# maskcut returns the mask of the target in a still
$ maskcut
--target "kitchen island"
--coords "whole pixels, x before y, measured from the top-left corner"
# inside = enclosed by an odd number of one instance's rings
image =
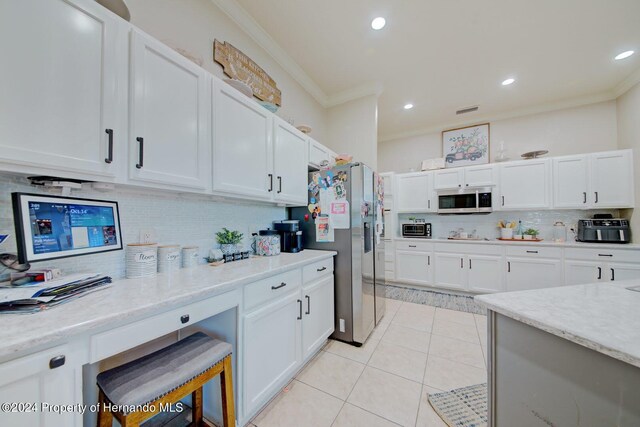
[[[629,289],[640,285],[640,279],[621,282],[589,284],[477,296],[475,300],[488,308],[488,334],[489,426],[582,426],[640,426],[640,293]]]

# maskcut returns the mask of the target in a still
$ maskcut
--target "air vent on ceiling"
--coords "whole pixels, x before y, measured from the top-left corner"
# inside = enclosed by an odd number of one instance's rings
[[[456,113],[457,115],[464,114],[476,111],[479,109],[479,106],[473,106],[464,108],[461,109],[456,111]]]

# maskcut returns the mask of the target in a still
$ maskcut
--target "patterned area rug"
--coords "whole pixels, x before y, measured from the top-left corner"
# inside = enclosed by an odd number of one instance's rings
[[[447,392],[429,394],[428,397],[430,403],[436,412],[449,427],[487,427],[487,384],[485,383],[452,390]]]

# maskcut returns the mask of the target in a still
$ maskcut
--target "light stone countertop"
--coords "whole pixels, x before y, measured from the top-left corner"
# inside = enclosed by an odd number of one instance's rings
[[[160,274],[152,278],[114,280],[111,287],[54,307],[49,310],[33,314],[0,314],[0,358],[5,358],[15,353],[63,340],[69,337],[94,329],[117,323],[121,324],[128,319],[133,320],[140,319],[236,289],[243,285],[334,256],[337,252],[306,249],[299,253],[285,253],[272,257],[256,257],[215,267],[200,265],[190,269],[181,269],[175,272]]]
[[[631,291],[626,288],[640,285],[640,280],[629,280],[612,283],[599,283],[493,294],[476,296],[475,300],[491,310],[521,322],[640,368],[640,292]]]
[[[623,244],[607,243],[590,243],[571,241],[557,243],[550,240],[544,240],[540,242],[530,241],[525,240],[519,241],[503,241],[495,239],[483,240],[452,240],[440,237],[426,238],[411,238],[395,237],[394,241],[429,242],[435,243],[470,244],[511,245],[520,246],[524,245],[529,246],[541,246],[565,248],[605,249],[609,249],[636,250],[640,249],[640,244],[634,243]]]

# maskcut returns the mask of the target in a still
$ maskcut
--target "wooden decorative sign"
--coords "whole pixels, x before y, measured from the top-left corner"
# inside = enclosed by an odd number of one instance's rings
[[[263,101],[266,101],[281,106],[281,91],[277,88],[276,83],[263,69],[243,53],[228,42],[221,43],[217,40],[214,40],[214,61],[222,65],[225,74],[234,79],[239,80],[247,84],[252,88],[254,96]]]

